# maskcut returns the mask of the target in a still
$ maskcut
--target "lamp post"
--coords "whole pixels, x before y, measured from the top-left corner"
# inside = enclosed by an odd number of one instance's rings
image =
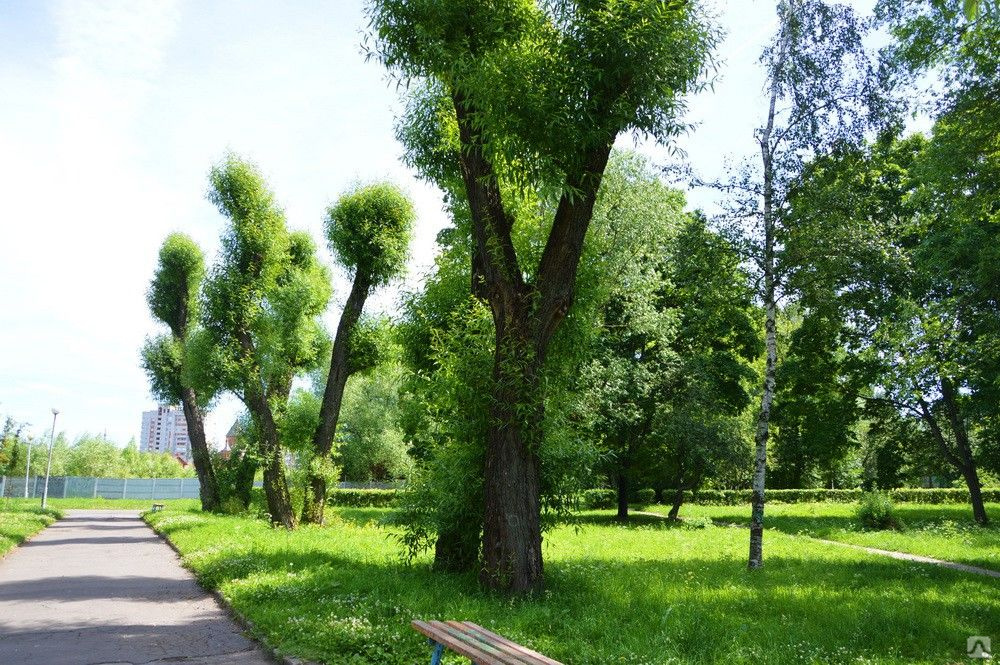
[[[27,456],[25,477],[24,494],[25,499],[29,498],[29,494],[28,487],[30,470],[31,452],[33,440],[30,434],[27,438]]]
[[[58,409],[52,408],[53,420],[52,430],[50,434],[50,443],[48,452],[48,456],[45,479],[43,490],[43,494],[41,507],[44,509],[47,505],[47,500],[49,479],[51,467],[52,455],[54,444],[54,437],[56,418],[59,413]]]

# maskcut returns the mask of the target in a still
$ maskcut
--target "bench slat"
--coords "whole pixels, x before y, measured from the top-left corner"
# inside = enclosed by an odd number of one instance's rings
[[[464,641],[460,635],[456,636],[453,629],[449,630],[437,625],[441,622],[429,622],[413,621],[411,625],[417,630],[436,642],[444,645],[453,651],[469,658],[480,665],[509,665],[511,664],[500,659],[500,655],[489,652],[475,644],[469,642],[467,637]]]
[[[436,642],[442,644],[459,654],[472,659],[480,665],[563,665],[558,662],[471,622],[451,621],[424,621],[414,620],[411,625],[417,630]]]
[[[488,630],[472,622],[465,622],[466,626],[478,633],[485,636],[495,642],[501,644],[517,653],[523,658],[527,658],[530,665],[563,665],[563,664],[542,654],[514,642],[503,636]]]
[[[488,645],[489,648],[496,651],[499,657],[504,658],[503,662],[512,665],[539,665],[534,659],[527,658],[523,653],[511,648],[505,643],[491,639],[474,629],[475,624],[469,622],[450,621],[446,623],[456,630],[461,632],[478,645]]]

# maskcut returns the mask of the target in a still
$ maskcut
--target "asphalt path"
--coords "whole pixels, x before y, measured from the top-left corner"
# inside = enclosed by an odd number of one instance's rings
[[[187,663],[261,665],[276,662],[242,633],[241,629],[181,565],[174,551],[143,522],[136,511],[66,511],[66,515],[0,561],[0,663],[7,665],[26,663],[81,665],[160,663]]]

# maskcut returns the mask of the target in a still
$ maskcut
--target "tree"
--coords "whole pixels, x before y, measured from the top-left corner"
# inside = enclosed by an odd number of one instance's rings
[[[362,314],[365,302],[373,288],[384,285],[403,274],[407,260],[414,219],[413,205],[399,189],[388,183],[380,183],[359,188],[343,196],[328,210],[327,233],[331,248],[343,266],[354,273],[352,290],[344,307],[333,344],[328,375],[320,407],[319,422],[313,438],[313,453],[317,471],[309,474],[307,491],[302,512],[302,522],[307,523],[322,523],[326,496],[327,477],[320,469],[328,460],[337,428],[345,386],[350,375],[369,366],[374,358],[364,356],[357,347],[356,326]]]
[[[170,333],[146,341],[142,351],[142,363],[150,381],[153,394],[159,401],[172,404],[182,403],[194,464],[199,479],[202,510],[215,511],[220,507],[219,489],[204,428],[203,408],[212,394],[199,396],[191,385],[185,381],[186,345],[197,324],[199,311],[198,297],[205,270],[203,255],[196,243],[186,235],[175,233],[167,237],[160,250],[157,269],[147,294],[147,301],[153,316],[168,327]]]
[[[343,480],[366,482],[390,482],[408,478],[414,466],[399,422],[402,367],[395,362],[354,377],[348,382],[344,397],[343,416],[338,431],[338,459],[343,470]]]
[[[206,335],[203,374],[212,375],[221,387],[234,393],[245,403],[259,437],[259,458],[264,470],[264,491],[272,522],[291,528],[297,524],[290,500],[278,427],[296,374],[316,366],[328,342],[318,318],[327,306],[331,293],[329,274],[317,261],[315,245],[306,233],[288,233],[284,215],[256,166],[231,154],[211,170],[209,198],[229,221],[218,259],[204,285],[202,297],[202,322]]]
[[[669,3],[637,0],[597,6],[586,3],[541,3],[516,0],[487,4],[457,0],[375,0],[368,6],[379,59],[403,78],[432,79],[452,101],[447,117],[458,130],[457,159],[471,220],[473,293],[489,303],[496,335],[485,467],[482,583],[489,588],[524,594],[543,585],[538,447],[545,413],[540,381],[550,343],[572,306],[577,272],[598,192],[614,141],[622,131],[636,130],[664,140],[677,130],[683,95],[694,87],[715,37],[698,5],[689,1]],[[532,270],[515,248],[512,237],[518,188],[559,199],[550,214],[551,226]]]
[[[799,488],[811,486],[818,475],[826,487],[833,487],[839,466],[857,444],[856,427],[862,411],[859,397],[865,386],[858,383],[861,376],[854,366],[856,357],[845,347],[850,334],[838,309],[801,298],[797,310],[805,309],[797,326],[791,333],[786,354],[778,369],[773,421],[776,428],[774,440],[775,485],[779,487]]]
[[[832,146],[860,141],[871,118],[880,117],[887,108],[878,94],[877,80],[862,44],[863,26],[849,7],[820,0],[781,0],[777,5],[778,27],[775,37],[760,57],[766,73],[768,100],[764,121],[755,136],[760,149],[760,164],[749,166],[728,182],[707,183],[730,194],[729,209],[723,217],[743,234],[748,255],[758,271],[760,301],[763,306],[766,356],[756,428],[748,568],[753,569],[763,566],[763,527],[768,441],[778,362],[777,321],[779,301],[783,295],[782,272],[779,262],[788,194],[808,155],[826,153]]]
[[[668,286],[662,296],[665,304],[678,312],[677,333],[671,345],[679,361],[671,397],[660,414],[660,455],[659,472],[675,491],[669,516],[676,519],[686,491],[696,491],[707,480],[721,477],[723,472],[747,461],[747,439],[741,415],[750,403],[749,385],[758,375],[750,363],[761,354],[761,335],[753,319],[755,314],[749,277],[742,266],[737,249],[721,235],[708,229],[702,215],[694,215],[683,227],[670,248],[665,272]]]
[[[852,238],[844,250],[821,261],[814,259],[806,272],[811,280],[825,280],[829,291],[837,294],[837,306],[850,317],[856,351],[863,359],[873,391],[868,400],[884,407],[880,415],[896,422],[903,415],[921,421],[925,437],[936,446],[941,459],[960,473],[969,489],[975,521],[986,524],[977,459],[983,453],[974,438],[976,428],[982,429],[998,411],[992,378],[997,355],[993,352],[997,320],[994,310],[980,308],[983,290],[967,287],[965,269],[956,269],[950,257],[953,241],[943,253],[945,238],[955,239],[952,217],[940,213],[955,209],[946,202],[954,193],[937,189],[933,142],[918,135],[900,140],[890,135],[864,150],[853,150],[815,161],[796,196],[794,206],[799,235],[794,244],[815,245],[814,238]]]

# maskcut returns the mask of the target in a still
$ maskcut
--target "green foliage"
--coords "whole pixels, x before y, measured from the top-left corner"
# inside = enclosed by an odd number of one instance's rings
[[[788,348],[778,369],[778,383],[772,420],[775,426],[772,486],[791,488],[808,487],[817,484],[828,486],[840,478],[838,472],[850,452],[858,447],[857,424],[863,412],[857,396],[867,387],[857,365],[858,359],[845,348],[850,336],[849,327],[835,308],[825,308],[821,305],[806,309],[791,334]]]
[[[398,346],[395,340],[395,328],[391,320],[386,317],[374,317],[362,316],[351,330],[350,353],[348,360],[348,374],[352,375],[376,368],[395,358],[398,354]]]
[[[166,239],[160,249],[158,267],[147,294],[147,301],[154,316],[168,326],[175,337],[183,339],[190,325],[196,321],[198,316],[197,301],[198,294],[205,270],[203,254],[195,242],[188,236],[178,233],[172,233]]]
[[[612,489],[590,489],[583,491],[581,499],[582,507],[588,509],[601,509],[612,508],[616,502],[616,491]]]
[[[577,172],[584,166],[580,159],[590,147],[604,144],[620,132],[633,130],[665,140],[678,131],[686,94],[695,90],[717,36],[699,2],[669,3],[639,0],[596,6],[586,3],[541,3],[517,0],[486,4],[462,1],[423,0],[418,2],[383,0],[368,5],[376,54],[387,67],[404,78],[436,79],[480,109],[478,118],[492,162],[502,169],[501,177],[530,187],[554,171]]]
[[[123,447],[103,437],[84,433],[71,443],[62,435],[57,436],[53,447],[51,475],[56,476],[131,478],[175,478],[195,476],[193,467],[185,467],[174,457],[168,453],[140,453],[134,439]],[[47,457],[48,437],[43,441],[33,441],[31,460],[31,475],[44,475]],[[27,457],[27,441],[20,442],[15,466],[5,471],[5,475],[24,476]]]
[[[29,537],[62,517],[62,512],[53,509],[43,510],[36,505],[34,499],[31,506],[23,506],[0,497],[0,558]]]
[[[147,339],[141,350],[141,363],[150,383],[150,391],[156,400],[162,403],[173,404],[179,403],[184,386],[183,378],[184,356],[182,343],[172,335],[160,335],[155,337]]]
[[[202,295],[202,322],[209,336],[203,343],[212,348],[215,353],[200,353],[199,358],[212,364],[198,372],[203,376],[210,376],[223,388],[242,396],[250,385],[257,387],[263,381],[266,389],[283,393],[296,373],[315,366],[328,343],[318,317],[326,309],[331,293],[329,274],[315,257],[315,246],[305,233],[288,233],[283,212],[255,165],[229,154],[210,174],[209,198],[230,221],[223,235],[220,255],[205,284]]]
[[[338,443],[336,458],[343,468],[344,481],[383,482],[404,479],[410,476],[414,468],[400,424],[400,393],[404,372],[398,364],[381,366],[370,372],[352,376],[348,382],[336,437]]]
[[[395,506],[400,494],[399,490],[387,489],[332,489],[328,495],[328,501],[331,505],[357,507],[373,507],[386,508]]]
[[[655,490],[651,488],[644,488],[636,491],[636,502],[640,504],[651,504],[655,502]]]
[[[887,494],[878,492],[870,492],[863,495],[856,509],[856,517],[864,528],[875,530],[896,529],[902,529],[903,525],[896,514],[894,505],[892,500]]]
[[[326,231],[330,245],[341,264],[350,269],[372,286],[379,286],[401,276],[405,270],[415,217],[413,206],[408,197],[394,184],[383,182],[358,187],[342,196],[327,211]]]

